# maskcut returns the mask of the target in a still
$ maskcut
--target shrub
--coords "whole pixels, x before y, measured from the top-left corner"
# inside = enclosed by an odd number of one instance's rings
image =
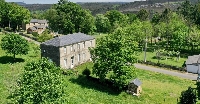
[[[188,87],[188,90],[182,92],[180,98],[180,104],[196,104],[197,100],[197,96],[196,95],[191,87]]]
[[[36,32],[32,32],[32,34],[34,37],[38,37],[40,35]]]
[[[76,75],[75,74],[73,70],[74,69],[63,69],[63,74],[68,76],[72,75]]]
[[[83,70],[82,74],[88,77],[91,73],[91,72],[87,67]]]

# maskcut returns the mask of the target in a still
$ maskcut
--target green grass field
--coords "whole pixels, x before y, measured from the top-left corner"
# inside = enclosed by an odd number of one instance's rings
[[[182,66],[184,62],[185,61],[188,59],[181,57],[180,58],[177,62],[176,57],[174,57],[170,59],[165,60],[167,59],[160,60],[159,62],[163,64],[165,64],[175,66],[182,67]],[[157,63],[158,61],[158,60],[154,58],[156,56],[156,52],[147,52],[146,55],[147,56],[146,59],[147,61],[151,61]],[[138,54],[137,58],[138,56],[138,60],[144,60],[144,52],[139,51]]]
[[[131,95],[129,95],[124,92],[119,92],[115,91],[111,88],[106,87],[100,84],[94,82],[84,77],[75,76],[73,77],[66,76],[65,78],[66,82],[68,84],[69,90],[66,92],[69,93],[68,99],[70,103],[78,103],[78,102],[82,104],[87,103],[108,104],[160,104],[173,104],[177,103],[177,98],[178,100],[182,91],[187,89],[189,85],[190,86],[195,87],[195,82],[192,81],[166,75],[158,73],[147,71],[140,69],[136,69],[137,77],[143,82],[142,87],[143,91],[141,96],[140,97],[136,97]],[[75,70],[78,70],[80,74],[85,67],[91,69],[92,67],[92,63],[86,63],[76,68]]]
[[[66,104],[173,104],[177,103],[177,99],[178,99],[182,91],[187,89],[188,86],[192,86],[195,87],[195,82],[188,80],[183,79],[162,74],[143,70],[139,69],[136,69],[137,77],[143,82],[142,87],[143,91],[141,96],[137,97],[129,95],[124,92],[119,92],[111,88],[112,87],[102,85],[93,80],[87,78],[83,76],[73,75],[71,76],[63,75],[66,86],[66,88],[67,100]],[[7,97],[8,97],[10,92],[14,90],[13,86],[16,84],[16,81],[23,70],[24,65],[28,62],[40,59],[40,52],[34,52],[36,45],[32,43],[29,45],[31,46],[30,51],[28,55],[17,55],[18,61],[20,62],[14,63],[8,63],[13,61],[9,54],[8,56],[1,48],[0,51],[0,104],[6,104],[8,101]],[[92,70],[92,63],[87,63],[79,66],[76,69],[80,75],[83,70],[87,67]],[[4,35],[0,35],[0,41]]]

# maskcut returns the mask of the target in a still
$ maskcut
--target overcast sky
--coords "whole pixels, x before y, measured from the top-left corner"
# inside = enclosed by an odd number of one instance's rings
[[[54,4],[58,2],[60,0],[4,0],[7,2],[23,2],[29,4],[33,4],[37,3],[42,4]],[[142,1],[146,1],[144,0],[70,0],[68,1],[75,2],[127,2]]]

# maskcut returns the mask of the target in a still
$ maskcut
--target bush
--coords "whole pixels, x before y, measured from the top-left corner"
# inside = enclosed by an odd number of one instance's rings
[[[91,73],[91,72],[87,67],[83,70],[82,74],[88,77]]]
[[[32,34],[34,37],[38,37],[40,35],[36,32],[32,32]]]
[[[180,104],[196,104],[197,100],[197,97],[195,93],[191,87],[188,87],[188,90],[182,92],[180,98]]]
[[[73,69],[63,69],[63,74],[68,76],[73,75],[75,75],[75,71],[74,73]]]

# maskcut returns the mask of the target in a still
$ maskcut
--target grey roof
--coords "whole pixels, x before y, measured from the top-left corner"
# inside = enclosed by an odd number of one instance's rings
[[[31,18],[30,23],[47,23],[47,20],[43,19],[45,20],[33,19],[32,19]]]
[[[38,20],[38,23],[47,23],[47,20]]]
[[[38,29],[39,28],[43,28],[43,29],[47,27],[44,25],[35,25],[37,26],[33,26],[36,27]]]
[[[129,83],[133,83],[138,86],[139,86],[143,83],[137,78],[133,80]]]
[[[192,56],[188,56],[188,59],[187,59],[185,64],[197,64],[198,61],[200,64],[200,55],[194,55]]]
[[[36,27],[30,27],[31,30],[37,30]]]
[[[31,18],[30,23],[37,23],[38,21],[38,19],[32,19]]]
[[[89,35],[87,35],[83,33],[72,33],[74,34],[70,34],[57,37],[42,43],[42,44],[47,45],[49,45],[56,46],[56,47],[68,45],[80,42],[94,39],[94,37]]]

